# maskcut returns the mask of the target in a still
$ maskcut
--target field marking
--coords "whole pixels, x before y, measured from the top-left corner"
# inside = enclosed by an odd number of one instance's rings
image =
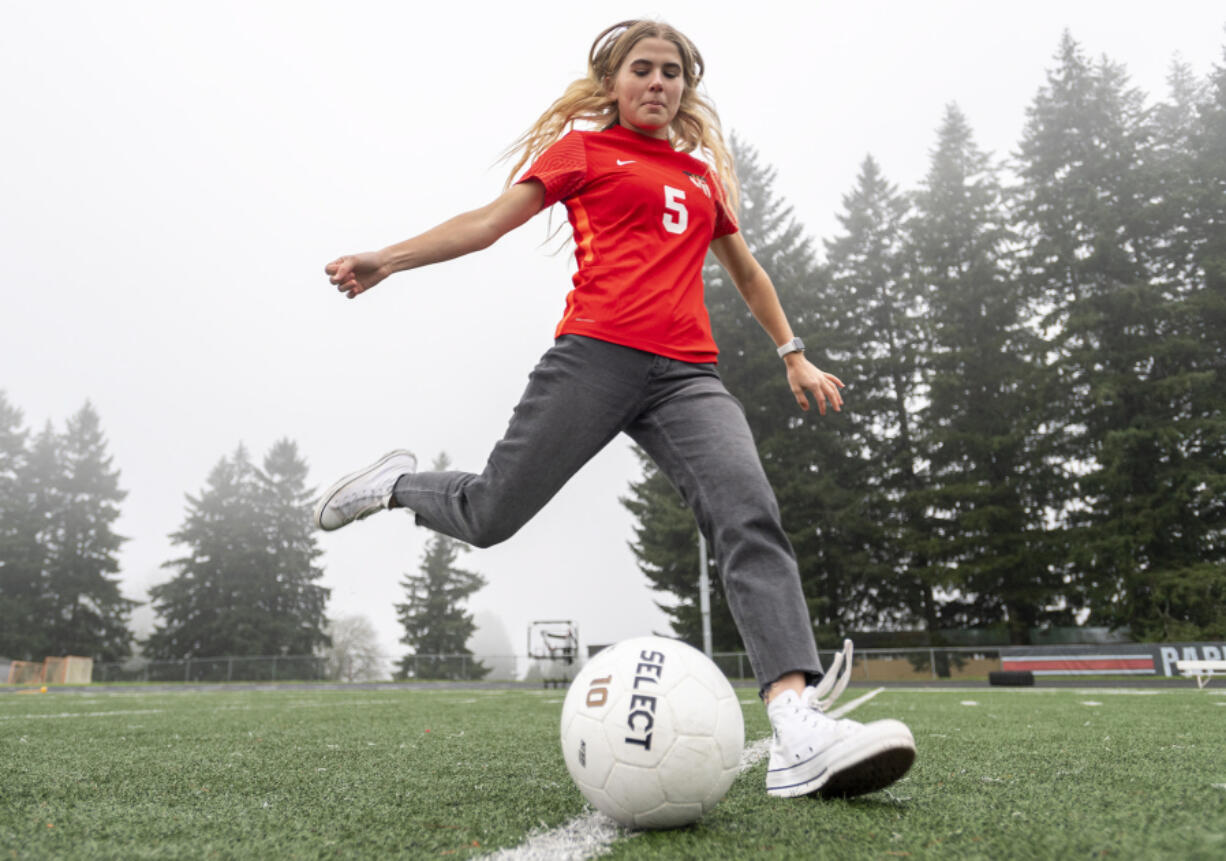
[[[606,853],[611,845],[619,839],[635,835],[598,811],[589,811],[551,830],[533,834],[522,844],[484,857],[504,861],[582,861]]]
[[[312,700],[290,700],[286,703],[254,705],[224,705],[198,710],[206,712],[250,712],[283,709],[287,703],[295,708],[325,707],[331,705],[339,705],[345,708],[367,705],[392,705],[396,703],[388,700],[356,700],[340,702],[331,702]],[[0,721],[54,719],[88,717],[100,717],[165,713],[165,708],[139,709],[84,712],[70,712],[35,714],[22,714],[0,715]]]
[[[124,710],[89,712],[69,712],[45,714],[0,715],[0,720],[29,720],[86,717],[97,717],[151,714],[163,713],[166,709],[141,709],[139,710]]]
[[[611,845],[619,839],[632,838],[638,834],[619,825],[599,811],[589,811],[553,829],[530,833],[522,844],[483,857],[500,861],[582,861],[608,853]],[[772,737],[768,736],[750,743],[744,748],[738,768],[738,775],[743,774],[769,753]],[[832,718],[840,718],[882,693],[886,688],[877,688],[829,713]]]
[[[884,687],[879,687],[849,702],[829,713],[829,716],[836,719],[840,718],[867,702],[886,690]]]

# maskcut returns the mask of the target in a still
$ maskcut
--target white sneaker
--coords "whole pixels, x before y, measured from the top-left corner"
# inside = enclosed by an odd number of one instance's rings
[[[845,719],[831,719],[817,707],[818,691],[809,686],[801,697],[791,690],[778,695],[768,706],[768,714],[774,730],[766,781],[768,794],[782,798],[818,794],[824,797],[850,797],[883,789],[902,777],[910,767],[916,756],[914,740],[908,728],[901,721],[887,719],[864,724]]]
[[[374,464],[344,477],[327,489],[314,509],[313,519],[316,526],[325,531],[335,530],[389,507],[396,482],[401,475],[416,472],[416,457],[406,450],[397,450],[387,454]]]

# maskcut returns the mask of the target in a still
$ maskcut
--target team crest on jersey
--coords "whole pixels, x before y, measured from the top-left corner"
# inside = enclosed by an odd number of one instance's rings
[[[704,192],[709,199],[712,195],[709,185],[704,177],[685,171],[684,172],[694,184]]]

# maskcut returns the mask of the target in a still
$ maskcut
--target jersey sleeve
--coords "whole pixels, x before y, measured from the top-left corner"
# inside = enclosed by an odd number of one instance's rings
[[[713,239],[739,232],[739,225],[735,215],[727,200],[723,185],[718,176],[713,170],[708,170],[708,182],[715,191],[714,197],[715,207],[715,224],[713,234]]]
[[[538,179],[545,187],[544,209],[573,195],[581,188],[586,180],[587,168],[586,150],[580,133],[571,131],[546,149],[517,181],[521,183],[530,179]]]

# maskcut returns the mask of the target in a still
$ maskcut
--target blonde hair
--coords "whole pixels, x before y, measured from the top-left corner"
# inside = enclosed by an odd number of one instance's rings
[[[507,180],[507,187],[514,183],[521,170],[578,123],[587,123],[601,129],[611,128],[619,123],[618,104],[605,87],[605,82],[615,76],[635,45],[645,38],[660,38],[673,43],[680,54],[684,87],[678,111],[669,128],[669,141],[680,152],[693,153],[709,163],[722,184],[729,207],[736,213],[739,203],[739,187],[731,154],[724,141],[716,108],[697,90],[704,71],[703,59],[697,48],[686,36],[665,23],[648,20],[627,20],[611,26],[597,36],[589,53],[587,76],[571,83],[564,92],[507,151],[506,158],[516,158]]]

